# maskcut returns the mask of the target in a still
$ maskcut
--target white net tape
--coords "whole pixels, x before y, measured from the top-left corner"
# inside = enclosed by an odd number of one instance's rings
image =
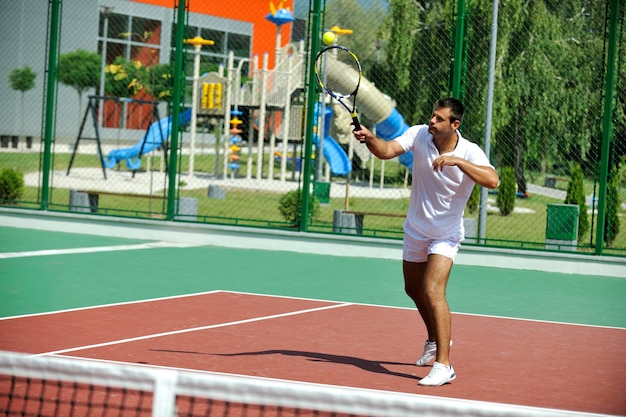
[[[52,404],[48,408],[61,408],[56,402],[63,396],[57,388],[62,380],[69,390],[75,382],[86,391],[90,385],[101,391],[106,387],[149,393],[149,405],[152,417],[192,416],[198,414],[181,411],[181,398],[187,398],[183,403],[205,401],[203,415],[285,416],[333,416],[337,415],[381,417],[440,417],[455,416],[498,417],[507,416],[516,417],[543,416],[550,417],[579,416],[583,413],[428,396],[398,393],[231,375],[104,362],[100,361],[60,357],[40,357],[0,351],[0,413],[7,416],[30,415],[56,415],[52,414],[24,413],[25,402],[38,400],[24,398],[25,385],[34,380],[54,381],[51,385],[56,389],[48,389],[47,400]],[[215,402],[220,402],[219,414],[207,410]],[[30,389],[28,397],[40,392],[43,397],[45,389]],[[118,415],[146,415],[136,411],[132,414],[124,414],[122,406]],[[74,410],[80,407],[73,403]],[[40,404],[36,408],[46,408]],[[92,407],[83,403],[82,407]]]

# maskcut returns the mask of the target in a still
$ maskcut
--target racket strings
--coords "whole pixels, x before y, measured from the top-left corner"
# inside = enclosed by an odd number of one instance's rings
[[[318,73],[324,75],[320,82],[327,90],[340,97],[348,97],[356,92],[359,86],[361,78],[361,71],[359,63],[351,53],[342,49],[335,49],[322,54],[316,65]]]
[[[338,95],[346,97],[354,93],[359,84],[359,74],[357,70],[353,68],[342,67],[338,62],[334,62],[335,65],[328,65],[332,68],[327,73],[326,87]]]

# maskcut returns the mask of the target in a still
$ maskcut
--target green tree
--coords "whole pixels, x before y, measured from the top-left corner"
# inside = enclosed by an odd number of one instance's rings
[[[382,73],[384,81],[381,82],[381,87],[390,96],[398,99],[398,109],[401,114],[409,115],[413,109],[412,101],[401,100],[413,83],[411,71],[411,63],[413,55],[416,51],[413,46],[415,37],[414,32],[415,25],[419,22],[419,8],[414,0],[391,0],[389,8],[389,13],[380,34],[386,45],[387,56]]]
[[[503,77],[505,81],[497,86],[506,92],[505,99],[507,112],[505,116],[507,123],[496,134],[496,146],[499,164],[515,167],[516,181],[521,187],[521,192],[525,192],[524,162],[529,156],[543,159],[544,155],[556,155],[558,142],[555,137],[558,133],[553,129],[558,128],[557,120],[561,117],[560,107],[553,104],[560,101],[560,88],[556,69],[549,60],[552,55],[551,40],[557,36],[560,22],[547,12],[542,1],[536,1],[518,9],[518,18],[512,27],[504,55]]]
[[[620,228],[620,210],[621,202],[619,194],[619,179],[617,167],[613,167],[612,171],[611,171],[607,189],[607,201],[606,216],[604,228],[604,242],[610,247],[617,236]]]
[[[324,21],[325,31],[335,26],[345,29],[353,30],[353,34],[347,34],[339,35],[338,42],[343,45],[355,51],[362,65],[364,73],[367,74],[371,66],[376,59],[377,49],[377,38],[378,28],[382,22],[385,12],[377,5],[369,4],[366,10],[363,2],[356,0],[328,0],[326,3]]]
[[[497,166],[514,166],[519,192],[526,192],[526,170],[544,171],[556,164],[567,169],[569,160],[584,161],[590,148],[598,114],[602,78],[604,5],[583,0],[568,0],[556,2],[552,0],[512,1],[500,2],[498,25],[494,96],[492,120],[492,147]],[[462,128],[465,136],[477,141],[484,136],[485,102],[486,97],[489,44],[492,38],[490,30],[493,3],[489,0],[471,1],[471,13],[464,101],[468,110]]]
[[[450,35],[453,24],[450,2],[392,0],[390,6],[393,10],[386,24],[390,27],[388,44],[389,52],[385,63],[389,69],[388,80],[384,91],[396,100],[398,109],[408,123],[424,123],[432,112],[433,103],[439,98],[448,94],[450,70]],[[405,86],[407,75],[411,83]]]
[[[583,185],[583,172],[579,164],[575,164],[575,165],[571,172],[571,175],[564,204],[575,204],[579,206],[578,235],[578,241],[580,242],[585,233],[590,229],[590,223],[587,214],[587,210],[585,194]]]
[[[24,114],[25,116],[24,98],[25,92],[34,89],[36,74],[30,67],[26,66],[22,68],[15,68],[10,72],[8,77],[10,85],[12,89],[20,92],[21,123],[21,136],[24,136]]]
[[[621,155],[618,171],[618,183],[620,187],[622,187],[626,186],[626,155],[622,156]]]
[[[475,185],[471,193],[467,203],[466,207],[469,213],[475,213],[477,210],[479,206],[480,200],[480,192],[481,188],[479,185]]]
[[[501,215],[506,216],[510,215],[514,210],[516,199],[516,189],[515,172],[512,167],[503,167],[501,173],[500,178],[501,182],[498,188],[497,201],[497,205],[500,211]]]
[[[60,55],[57,76],[60,82],[75,89],[79,96],[79,121],[82,107],[82,97],[85,92],[93,88],[97,88],[99,84],[101,71],[101,58],[99,54],[80,49],[76,50],[76,51]]]

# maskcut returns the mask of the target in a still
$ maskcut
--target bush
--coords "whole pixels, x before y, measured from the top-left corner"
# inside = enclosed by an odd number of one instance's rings
[[[105,67],[106,81],[105,90],[107,94],[119,97],[133,97],[139,92],[145,89],[147,85],[150,85],[150,80],[148,68],[139,61],[133,60],[128,60],[120,56],[115,59],[114,63]]]
[[[516,181],[515,172],[512,167],[504,167],[501,172],[501,180],[500,185],[498,188],[497,201],[497,205],[500,211],[501,215],[506,216],[510,215],[513,212],[516,200]]]
[[[3,168],[0,172],[0,204],[14,204],[22,196],[24,189],[24,183],[23,174],[15,169],[11,168]]]
[[[587,214],[587,209],[583,184],[583,172],[579,164],[576,164],[571,171],[571,175],[564,204],[574,204],[579,206],[578,233],[578,241],[581,241],[584,235],[590,227],[590,223]]]
[[[293,223],[299,223],[302,207],[301,190],[293,190],[283,195],[279,200],[279,211],[286,220]],[[309,210],[308,214],[309,218],[309,222],[313,220],[319,211],[319,203],[315,197],[311,194],[309,202]]]

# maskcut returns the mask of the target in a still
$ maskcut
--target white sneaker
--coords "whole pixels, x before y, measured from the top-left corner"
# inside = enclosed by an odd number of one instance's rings
[[[416,366],[426,366],[436,358],[437,348],[436,342],[430,342],[426,339],[423,352],[420,358],[416,362]],[[450,346],[452,346],[452,341],[450,341]]]
[[[440,363],[439,362],[435,362],[429,374],[418,382],[419,385],[426,386],[440,386],[449,383],[455,379],[456,379],[456,375],[452,365],[447,366]]]

